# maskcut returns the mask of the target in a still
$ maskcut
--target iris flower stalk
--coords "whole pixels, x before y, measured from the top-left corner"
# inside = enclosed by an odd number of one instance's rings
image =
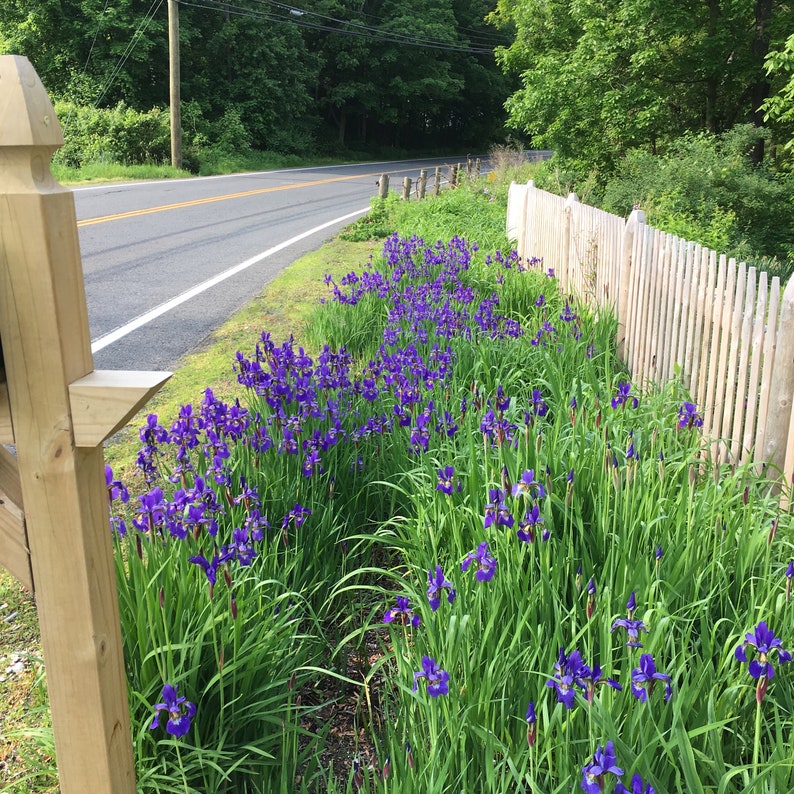
[[[734,654],[736,659],[741,662],[748,662],[747,648],[755,649],[756,655],[749,663],[748,670],[751,677],[757,679],[756,694],[756,708],[755,731],[753,755],[753,765],[757,776],[760,753],[761,717],[761,705],[764,698],[769,684],[775,673],[773,665],[770,660],[773,650],[777,655],[777,663],[786,663],[792,659],[791,653],[782,647],[782,642],[767,625],[765,621],[760,621],[754,631],[746,633],[744,642],[736,648]]]

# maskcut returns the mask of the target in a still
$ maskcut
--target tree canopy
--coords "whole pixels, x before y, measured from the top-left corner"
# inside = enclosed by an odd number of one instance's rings
[[[253,147],[289,151],[373,144],[404,147],[485,146],[502,135],[505,117],[504,103],[514,85],[495,61],[493,51],[497,43],[509,44],[509,37],[491,28],[484,19],[494,7],[486,0],[307,0],[296,7],[269,0],[179,0],[182,95],[188,118],[212,123],[232,116],[240,121]],[[101,107],[111,107],[120,102],[140,110],[168,105],[168,46],[166,2],[159,0],[5,0],[0,7],[0,51],[27,55],[54,96]]]
[[[497,52],[503,67],[521,75],[521,88],[508,99],[510,123],[533,136],[535,141],[568,157],[610,169],[628,149],[639,146],[654,151],[659,143],[698,129],[718,134],[741,122],[764,123],[761,107],[771,87],[765,64],[769,52],[793,26],[788,4],[775,0],[500,0],[491,18],[498,24],[515,25],[515,41]]]

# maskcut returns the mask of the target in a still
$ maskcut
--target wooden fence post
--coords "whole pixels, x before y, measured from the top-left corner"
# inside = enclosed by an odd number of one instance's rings
[[[580,198],[574,193],[569,193],[565,202],[564,215],[564,223],[562,243],[561,262],[560,272],[556,274],[563,292],[567,292],[569,288],[570,261],[571,251],[571,240],[573,232],[572,225],[572,208],[573,204],[578,203]]]
[[[403,200],[408,201],[410,198],[411,188],[412,182],[411,178],[406,176],[403,183],[402,198]]]
[[[618,301],[618,327],[617,350],[618,357],[625,362],[626,348],[626,338],[629,309],[629,295],[634,246],[638,231],[645,223],[645,215],[643,211],[635,208],[630,215],[624,228],[620,267],[620,277]]]
[[[94,372],[73,196],[52,179],[48,163],[63,139],[51,102],[28,59],[17,56],[0,56],[0,311],[0,336],[7,381],[0,388],[9,398],[0,402],[11,413],[1,424],[16,446],[17,460],[7,451],[0,455],[2,490],[22,503],[25,535],[30,554],[31,583],[35,588],[62,794],[132,794],[136,791],[131,734],[103,456],[102,441],[124,424],[163,383],[169,373]],[[0,564],[8,559],[8,548],[0,532]]]
[[[440,191],[441,171],[441,166],[436,166],[434,174],[434,188],[433,193],[434,197],[438,196]]]
[[[786,478],[786,493],[791,487],[791,468],[794,464],[794,450],[788,449],[794,442],[791,434],[792,412],[792,399],[794,395],[794,277],[791,277],[785,289],[781,300],[780,317],[770,390],[762,460],[773,468],[778,468]],[[774,475],[767,469],[768,476]]]
[[[379,189],[379,198],[384,199],[388,196],[389,188],[389,175],[384,173],[381,176],[378,183]]]
[[[425,196],[427,177],[427,172],[425,168],[420,170],[419,178],[417,184],[417,194],[419,199],[423,199]]]

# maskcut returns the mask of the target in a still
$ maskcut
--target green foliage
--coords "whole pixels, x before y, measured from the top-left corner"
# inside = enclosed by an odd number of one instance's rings
[[[515,42],[497,53],[503,67],[521,76],[522,86],[507,100],[511,126],[532,136],[535,143],[552,149],[584,170],[611,171],[626,151],[640,147],[651,151],[690,130],[725,131],[740,121],[762,122],[757,110],[766,86],[764,56],[771,43],[780,42],[788,9],[784,2],[741,2],[695,4],[682,0],[616,0],[607,4],[565,0],[499,0],[494,21],[517,26]]]
[[[482,179],[469,181],[464,180],[461,186],[455,189],[443,189],[437,197],[427,197],[424,202],[410,201],[397,203],[394,208],[394,230],[404,236],[416,235],[431,245],[457,236],[474,243],[484,252],[503,251],[509,250],[505,227],[506,199],[507,182],[496,188],[489,180]]]
[[[403,148],[483,147],[500,136],[505,114],[502,105],[512,85],[493,60],[491,49],[497,43],[507,43],[507,37],[487,29],[484,18],[491,9],[489,0],[434,0],[409,4],[387,0],[314,0],[300,10],[245,1],[235,7],[217,3],[179,6],[182,99],[207,121],[206,142],[226,148],[240,138],[237,129],[230,136],[223,130],[234,121],[226,113],[232,111],[246,131],[242,139],[255,149],[304,155],[320,149],[343,157],[349,148],[373,152],[379,145]],[[118,0],[110,5],[102,0],[8,0],[0,5],[0,50],[29,56],[51,94],[86,106],[113,107],[121,102],[138,110],[167,106],[170,98],[166,4],[143,5],[136,0]],[[184,146],[191,170],[197,168],[195,152]]]
[[[399,200],[395,194],[391,193],[384,199],[376,197],[371,200],[371,207],[369,212],[342,230],[339,236],[343,241],[356,242],[382,240],[393,231],[393,217],[396,205]]]
[[[766,112],[765,119],[780,123],[784,131],[785,148],[790,152],[794,147],[794,34],[791,34],[780,49],[769,53],[766,60],[766,69],[769,76],[776,78],[776,90],[765,100],[763,108]]]
[[[791,198],[794,185],[791,175],[776,173],[767,164],[753,165],[748,155],[758,134],[757,128],[742,124],[719,136],[705,133],[686,135],[670,144],[663,155],[655,156],[643,150],[632,150],[621,163],[614,178],[607,182],[603,195],[603,209],[625,217],[635,204],[645,210],[648,222],[658,228],[701,243],[718,251],[755,263],[766,257],[778,259],[784,276],[794,268],[794,203]]]
[[[146,112],[137,111],[121,103],[111,109],[99,109],[62,101],[55,103],[55,110],[64,132],[65,145],[54,156],[54,163],[72,167],[77,167],[94,162],[116,162],[130,165],[151,163],[158,164],[166,162],[170,156],[170,128],[168,111],[154,108]]]

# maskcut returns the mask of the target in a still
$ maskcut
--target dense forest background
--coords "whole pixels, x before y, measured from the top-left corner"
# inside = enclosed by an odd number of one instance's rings
[[[575,189],[582,198],[621,215],[641,204],[653,224],[739,257],[794,264],[794,14],[789,0],[302,0],[298,6],[270,0],[179,0],[185,167],[206,173],[208,158],[251,151],[356,159],[416,154],[483,153],[496,144],[551,149],[556,155],[536,176],[540,185],[563,192]],[[28,55],[54,98],[67,141],[56,157],[77,167],[91,161],[162,162],[169,160],[167,0],[3,0],[0,4],[0,52]]]
[[[187,134],[218,138],[224,133],[222,120],[256,149],[301,153],[313,150],[331,153],[382,146],[405,150],[471,147],[503,136],[506,98],[516,86],[495,61],[494,47],[511,43],[508,31],[498,31],[484,20],[493,7],[485,0],[309,0],[294,6],[268,0],[240,0],[237,4],[210,0],[183,0],[179,5],[182,95]],[[89,106],[113,107],[119,104],[141,111],[168,106],[169,91],[167,2],[158,0],[6,0],[0,6],[0,50],[29,56],[47,88],[58,98]]]

